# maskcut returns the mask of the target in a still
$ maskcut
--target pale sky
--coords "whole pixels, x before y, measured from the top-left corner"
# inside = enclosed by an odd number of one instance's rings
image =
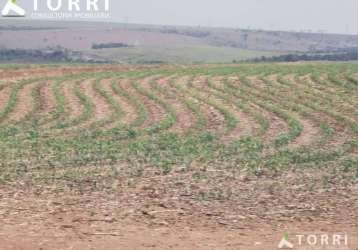
[[[149,24],[202,26],[223,27],[246,28],[276,30],[310,30],[315,31],[322,30],[332,33],[345,33],[358,34],[358,0],[109,0],[112,17],[109,21]],[[32,6],[34,0],[17,0],[18,4],[24,7]],[[69,0],[50,0],[56,4],[57,1],[61,1],[65,7]],[[37,0],[41,4],[45,4],[48,0]],[[85,4],[86,0],[80,0],[81,4]],[[4,3],[8,0],[0,0],[0,3]],[[99,3],[105,0],[98,0]]]
[[[127,21],[135,23],[187,25],[218,26],[248,28],[246,27],[279,30],[301,30],[305,29],[318,30],[323,30],[333,33],[353,33],[358,34],[358,0],[129,0],[112,0],[111,3],[114,11],[113,16],[117,21]]]

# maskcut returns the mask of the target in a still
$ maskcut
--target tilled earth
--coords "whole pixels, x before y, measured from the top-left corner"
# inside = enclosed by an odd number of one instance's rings
[[[33,190],[27,190],[26,186],[16,187],[12,190],[8,188],[1,188],[0,217],[2,224],[0,231],[1,249],[195,249],[276,249],[284,233],[288,233],[292,240],[297,242],[294,235],[347,234],[349,238],[349,246],[331,249],[358,249],[358,185],[352,186],[337,185],[313,191],[304,189],[304,181],[287,176],[281,176],[286,180],[284,184],[277,179],[267,176],[251,178],[239,176],[237,180],[231,180],[224,183],[217,181],[216,186],[212,183],[181,183],[186,187],[177,188],[172,185],[180,176],[173,176],[133,179],[137,184],[132,187],[123,186],[120,192],[92,192],[88,190],[83,193],[67,191],[58,193],[50,188],[39,187]],[[197,197],[203,192],[208,192],[208,187],[224,188],[232,192],[221,199],[201,199]],[[294,249],[307,249],[307,244]],[[330,249],[317,245],[314,249]]]
[[[278,249],[278,245],[285,234],[296,249],[358,249],[358,91],[357,64],[302,63],[298,64],[212,65],[190,66],[166,65],[138,66],[116,65],[21,65],[0,68],[0,249],[220,249],[265,250]],[[314,247],[306,241],[299,245],[296,235],[319,237]],[[348,236],[347,245],[334,246],[333,237],[338,234]],[[319,236],[328,234],[328,245],[322,245]]]

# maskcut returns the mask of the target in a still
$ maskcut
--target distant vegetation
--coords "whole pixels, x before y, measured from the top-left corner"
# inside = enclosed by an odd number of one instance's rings
[[[20,60],[41,61],[57,61],[55,62],[64,61],[68,61],[69,59],[69,51],[65,49],[58,49],[40,50],[36,50],[16,49],[1,49],[0,52],[0,60],[4,60],[8,61],[15,60]]]
[[[358,35],[344,35],[300,32],[288,32],[222,28],[143,25],[108,23],[70,22],[18,21],[14,22],[4,20],[0,25],[0,48],[17,51],[3,51],[1,58],[9,58],[24,61],[36,62],[38,58],[46,60],[54,58],[54,61],[91,61],[126,63],[150,63],[155,62],[178,63],[229,63],[235,61],[294,61],[303,60],[307,61],[318,60],[356,60],[358,49]],[[70,57],[62,50],[48,51],[48,48],[57,46],[71,50]],[[20,58],[17,48],[29,50]],[[87,32],[90,28],[94,32]],[[34,53],[35,59],[31,58]]]
[[[259,58],[253,60],[251,61],[258,62],[284,62],[307,61],[357,61],[358,59],[358,49],[346,49],[348,50],[341,49],[342,52],[332,52],[309,54],[291,54],[283,55],[268,57],[263,56]]]
[[[94,44],[92,45],[92,49],[100,49],[117,48],[126,48],[132,47],[134,46],[130,45],[123,43],[101,43],[99,44]]]
[[[198,30],[192,29],[186,30],[182,30],[175,28],[165,28],[160,31],[160,32],[166,34],[176,34],[188,36],[198,38],[202,38],[207,37],[211,35],[211,32],[203,30]]]
[[[91,56],[87,55],[83,55],[81,52],[73,51],[59,47],[57,48],[49,48],[44,50],[26,49],[0,49],[0,62],[30,62],[35,63],[58,62],[72,62],[95,63],[111,63],[112,61],[104,59],[91,55]]]

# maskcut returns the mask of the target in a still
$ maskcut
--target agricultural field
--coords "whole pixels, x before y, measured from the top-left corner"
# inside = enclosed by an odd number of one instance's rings
[[[184,45],[143,45],[130,48],[101,49],[99,50],[82,50],[83,53],[93,55],[99,58],[105,58],[114,61],[125,62],[133,64],[149,63],[154,62],[179,63],[183,64],[202,63],[223,63],[221,62],[231,63],[234,61],[240,61],[247,60],[263,56],[270,57],[284,54],[279,52],[259,51],[226,47],[219,47],[208,45],[199,45],[191,44],[183,46]]]
[[[356,52],[358,45],[358,36],[333,34],[271,31],[207,27],[195,27],[150,25],[98,22],[27,20],[10,19],[2,21],[0,25],[0,62],[5,63],[35,63],[70,62],[125,63],[136,64],[159,63],[189,64],[198,63],[230,63],[258,59],[262,57],[271,57],[283,55],[312,55],[345,52]],[[125,45],[119,48],[110,48],[94,49],[93,45],[115,43]]]
[[[6,249],[40,249],[105,249],[171,249],[271,249],[275,249],[282,233],[320,230],[349,232],[352,246],[358,246],[358,63],[305,63],[214,65],[154,65],[148,66],[59,64],[45,65],[0,65],[0,237]]]

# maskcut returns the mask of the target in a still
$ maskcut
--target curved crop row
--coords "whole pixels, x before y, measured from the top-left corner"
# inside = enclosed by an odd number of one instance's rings
[[[158,166],[158,173],[168,174],[174,167],[183,172],[190,171],[198,166],[217,170],[245,168],[255,174],[263,174],[268,169],[301,168],[312,166],[329,168],[350,173],[355,166],[358,149],[357,124],[357,97],[358,67],[333,65],[269,64],[243,64],[237,65],[164,66],[130,66],[122,71],[116,71],[116,67],[99,66],[94,72],[66,74],[61,76],[29,79],[12,83],[0,82],[0,92],[5,97],[0,109],[0,154],[1,160],[0,181],[21,180],[52,182],[63,180],[89,180],[93,178],[114,179],[131,171],[133,175],[142,175],[148,166]],[[101,183],[95,181],[93,185]]]

